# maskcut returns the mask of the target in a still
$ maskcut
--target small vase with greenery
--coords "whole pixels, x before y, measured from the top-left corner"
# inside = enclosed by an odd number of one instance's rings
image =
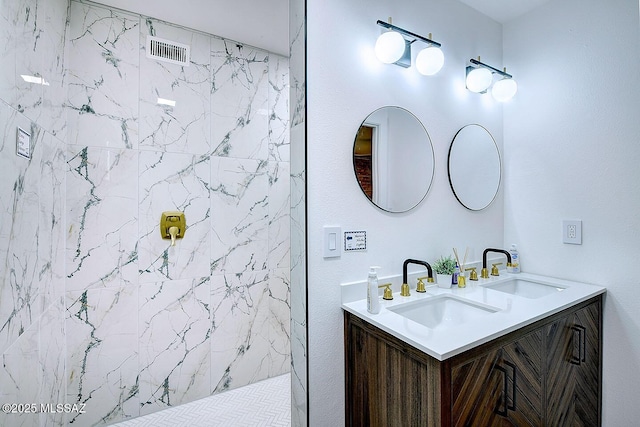
[[[451,285],[451,277],[455,271],[456,262],[450,255],[446,257],[442,256],[437,260],[433,263],[432,267],[434,271],[438,275],[437,280],[438,286],[444,288],[449,288]]]

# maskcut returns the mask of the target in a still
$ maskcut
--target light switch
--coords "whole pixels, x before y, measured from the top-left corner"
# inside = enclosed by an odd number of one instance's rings
[[[340,246],[341,227],[333,226],[324,226],[323,252],[324,258],[328,258],[339,257],[341,256],[341,244]]]

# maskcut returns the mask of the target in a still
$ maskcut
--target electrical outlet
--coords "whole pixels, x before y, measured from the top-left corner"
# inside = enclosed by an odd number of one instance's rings
[[[571,244],[582,245],[582,220],[563,220],[563,243],[567,244]]]

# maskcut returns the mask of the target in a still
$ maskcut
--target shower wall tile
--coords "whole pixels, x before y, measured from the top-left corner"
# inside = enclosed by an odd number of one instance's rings
[[[19,14],[19,2],[7,1],[2,1],[0,4],[0,40],[3,40],[0,44],[0,57],[3,59],[0,62],[0,99],[12,106],[16,107],[16,76],[16,55],[17,25],[17,18]]]
[[[68,414],[68,423],[75,425],[89,425],[104,424],[125,419],[139,415],[138,338],[137,322],[138,318],[138,294],[137,287],[124,285],[119,288],[105,288],[66,293],[67,315],[65,325],[67,333],[67,390],[66,403],[75,404],[86,404],[84,413],[76,413]]]
[[[45,228],[40,225],[40,200],[39,196],[41,163],[43,162],[42,151],[44,132],[36,125],[4,104],[0,107],[0,127],[3,136],[0,148],[0,168],[3,178],[0,188],[0,268],[3,274],[0,284],[0,352],[13,343],[35,321],[42,311],[42,293],[48,277],[40,278],[40,269],[52,259],[39,259],[48,239]],[[32,147],[32,160],[16,156],[16,134],[18,126],[31,133]],[[38,247],[42,241],[43,248]]]
[[[289,112],[289,62],[287,58],[274,54],[270,54],[269,59],[269,90],[268,94],[269,98],[269,160],[284,162],[290,161]]]
[[[39,177],[39,227],[38,256],[39,264],[37,268],[42,289],[43,307],[47,307],[64,294],[65,286],[65,241],[64,237],[65,217],[65,198],[66,152],[65,143],[45,132],[42,147],[36,152],[41,154]]]
[[[266,271],[247,272],[249,273],[211,276],[211,310],[212,322],[211,345],[211,392],[214,393],[236,388],[268,377],[269,365],[269,328],[267,322],[269,307],[269,290],[268,275]]]
[[[60,338],[65,336],[65,312],[64,297],[58,297],[41,316],[39,334],[39,359],[38,366],[40,382],[40,396],[37,402],[48,403],[62,403],[66,402],[65,341]],[[63,426],[65,421],[65,413],[40,413],[40,426]]]
[[[211,57],[212,79],[211,83],[212,99],[212,153],[217,156],[266,160],[268,155],[269,93],[268,68],[269,56],[266,52],[223,39],[211,38]]]
[[[234,273],[238,274],[250,271],[259,271],[267,268],[268,251],[269,213],[268,203],[269,181],[267,162],[258,160],[211,157],[211,177],[212,229],[213,233],[211,273]]]
[[[17,8],[15,31],[17,36],[15,40],[15,73],[13,77],[16,93],[16,108],[49,132],[63,138],[65,129],[63,104],[66,96],[66,87],[64,81],[64,44],[68,3],[63,0],[19,0]],[[43,85],[27,82],[20,77],[22,75],[38,77],[44,80]]]
[[[42,87],[43,91],[41,113],[38,120],[39,125],[62,141],[66,141],[67,131],[67,118],[66,114],[67,86],[66,69],[67,65],[65,61],[68,56],[66,49],[67,23],[67,17],[69,13],[70,2],[66,0],[38,0],[39,8],[44,11],[44,33],[41,37],[42,63],[42,75],[49,84]]]
[[[209,277],[199,279],[171,281],[141,285],[139,299],[140,369],[140,395],[141,415],[146,414],[201,398],[209,395],[210,385],[211,341],[210,343],[211,325],[209,309],[210,291],[210,282]]]
[[[116,148],[138,148],[139,43],[139,17],[72,1],[70,11],[69,50],[69,66],[67,72],[69,82],[67,107],[68,137],[71,144],[98,146]]]
[[[134,286],[138,281],[137,251],[138,215],[138,196],[137,192],[138,170],[138,153],[134,150],[105,149],[85,146],[68,146],[67,196],[66,281],[67,290],[76,291],[99,287],[120,286],[121,282]]]
[[[270,329],[269,334],[271,366],[269,372],[269,377],[277,376],[289,372],[291,367],[290,346],[290,315],[291,311],[290,302],[290,291],[289,268],[279,268],[269,273],[269,312],[268,320]]]
[[[287,162],[268,162],[269,176],[269,196],[268,207],[269,229],[269,269],[282,268],[289,268],[290,264],[290,164]]]
[[[210,232],[211,228],[210,213],[211,208],[209,193],[210,172],[206,157],[185,154],[141,151],[139,171],[140,186],[139,195],[140,234],[139,249],[140,283],[166,280],[204,277],[210,275]],[[178,240],[175,247],[170,246],[170,241],[162,239],[159,229],[160,214],[165,211],[181,211],[185,213],[187,228],[183,238]]]
[[[0,402],[5,403],[39,403],[39,385],[38,376],[33,373],[39,371],[38,344],[38,322],[34,322],[8,349],[3,352],[0,367]],[[6,413],[0,410],[0,426],[11,426],[15,425],[35,427],[39,425],[39,413]]]
[[[177,27],[149,18],[142,18],[140,29],[140,148],[172,152],[180,152],[204,155],[210,151],[210,110],[211,106],[210,75],[210,37],[205,35]],[[146,57],[146,44],[147,34],[190,46],[190,65],[184,66],[160,61]],[[175,101],[175,107],[158,104],[158,98]]]
[[[15,63],[16,109],[32,120],[37,122],[40,115],[43,95],[43,85],[30,83],[23,80],[20,75],[47,78],[43,73],[43,45],[41,37],[45,35],[44,20],[44,7],[39,7],[38,0],[18,0],[17,12],[15,26],[16,35],[15,42]]]

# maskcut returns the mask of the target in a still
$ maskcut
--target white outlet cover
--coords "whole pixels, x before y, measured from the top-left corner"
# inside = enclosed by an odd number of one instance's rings
[[[563,243],[567,244],[582,245],[582,220],[563,220],[562,225],[562,229]],[[575,226],[575,233],[570,233],[570,229]]]

